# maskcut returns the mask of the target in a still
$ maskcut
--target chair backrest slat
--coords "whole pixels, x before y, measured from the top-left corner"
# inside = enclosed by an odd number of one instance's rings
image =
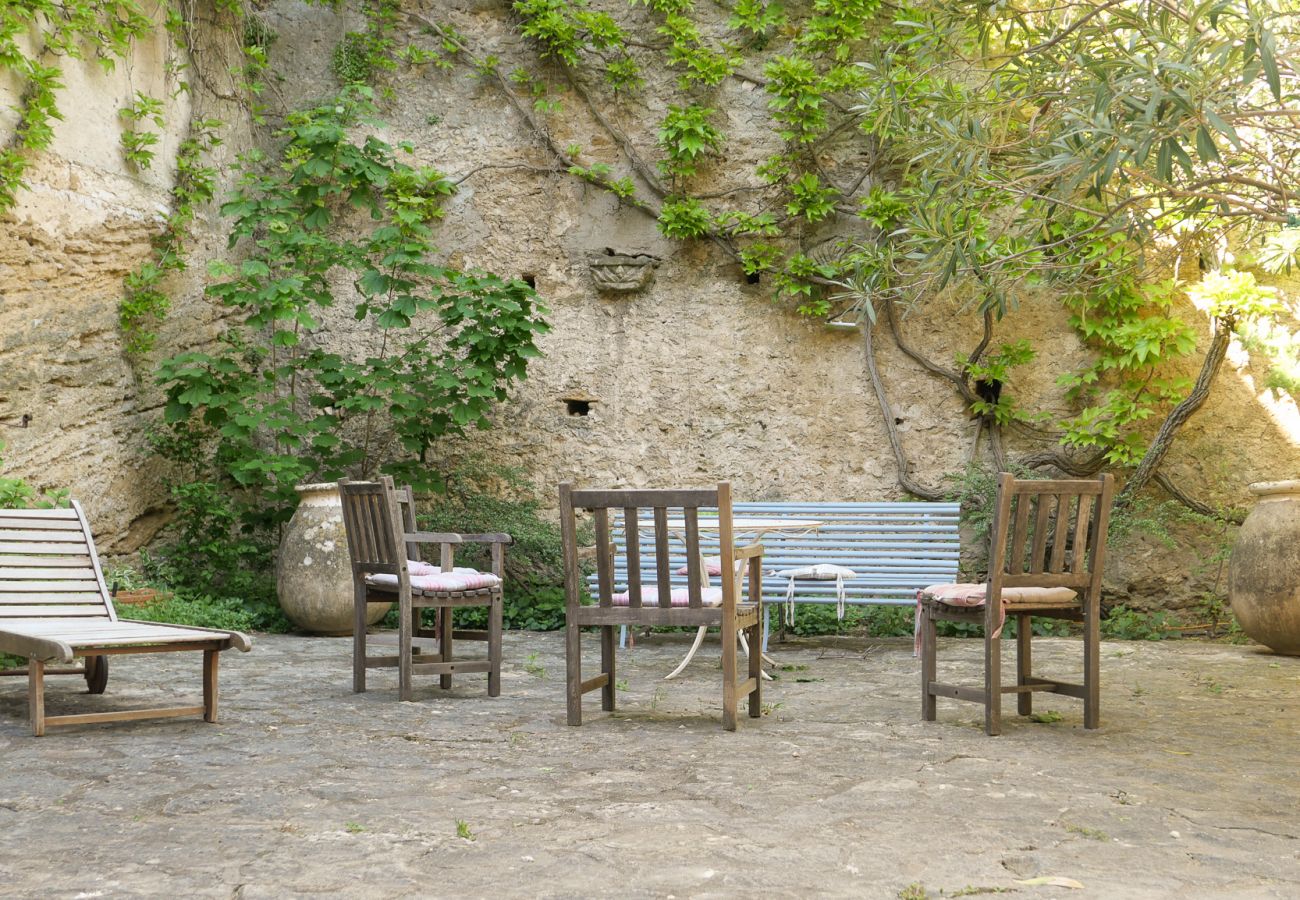
[[[688,600],[690,606],[698,608],[702,603],[702,586],[701,559],[698,508],[684,508]]]
[[[641,603],[642,591],[640,555],[640,541],[638,525],[638,511],[635,506],[623,507],[624,529],[627,539],[628,588],[630,593],[630,604],[639,607]],[[612,594],[612,578],[608,587]],[[606,587],[602,586],[602,595]],[[596,506],[593,511],[600,509]]]
[[[606,552],[597,552],[597,565],[600,576],[599,581],[599,605],[607,607],[612,605],[613,561]],[[602,508],[594,512],[597,548],[602,548],[608,546],[610,539],[609,510]]]
[[[655,544],[658,603],[661,608],[671,608],[671,573],[669,557],[669,533],[666,507],[656,506],[653,510],[655,534]]]

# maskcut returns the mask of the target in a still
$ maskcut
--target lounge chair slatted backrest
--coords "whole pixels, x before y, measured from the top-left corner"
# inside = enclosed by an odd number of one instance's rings
[[[47,727],[201,714],[208,723],[217,721],[217,668],[219,651],[233,647],[246,651],[252,646],[247,637],[237,632],[118,619],[102,573],[90,528],[80,505],[74,501],[67,509],[0,509],[0,652],[27,658],[27,667],[5,671],[0,674],[28,676],[30,723],[36,736],[42,736]],[[185,650],[204,651],[202,705],[47,716],[45,712],[45,679],[47,662],[64,667],[49,670],[49,674],[83,674],[91,694],[103,693],[108,679],[108,655]],[[77,656],[86,660],[82,666],[72,666]]]
[[[0,510],[0,619],[60,617],[81,617],[116,618],[80,506],[63,509],[24,509]]]

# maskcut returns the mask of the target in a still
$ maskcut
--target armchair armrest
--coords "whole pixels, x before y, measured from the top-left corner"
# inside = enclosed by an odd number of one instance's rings
[[[755,558],[761,558],[764,551],[763,544],[756,542],[741,548],[737,548],[734,552],[733,557],[736,560],[741,560]]]
[[[509,534],[501,533],[485,533],[483,534],[465,534],[459,535],[461,541],[466,542],[502,544],[508,545],[513,543],[513,539]]]
[[[403,541],[413,543],[434,543],[457,544],[462,543],[463,536],[453,533],[419,532],[408,532],[403,535]]]

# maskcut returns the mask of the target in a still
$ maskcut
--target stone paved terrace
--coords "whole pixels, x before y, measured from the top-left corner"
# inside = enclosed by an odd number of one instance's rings
[[[28,898],[161,897],[893,897],[917,883],[933,898],[984,889],[1029,897],[1300,897],[1300,659],[1269,656],[1252,647],[1181,643],[1107,643],[1103,650],[1103,729],[1084,733],[1078,703],[1044,696],[1038,706],[1061,710],[1061,721],[1037,724],[1010,716],[1003,737],[984,737],[975,705],[942,702],[938,724],[918,722],[917,669],[908,641],[823,640],[775,646],[781,678],[767,687],[768,715],[722,732],[716,642],[675,683],[660,680],[685,648],[685,635],[654,636],[620,656],[621,712],[610,718],[591,694],[583,728],[564,725],[562,635],[509,633],[502,697],[487,699],[484,676],[466,676],[449,693],[422,679],[414,704],[395,701],[394,672],[375,673],[370,694],[350,692],[349,640],[262,635],[251,654],[224,656],[222,723],[175,720],[61,730],[36,740],[27,730],[22,679],[0,685],[0,896]],[[79,695],[80,679],[51,679],[51,711],[162,701],[165,686],[198,687],[197,654],[118,658],[104,697]],[[1044,674],[1074,672],[1080,644],[1051,638],[1037,654]],[[980,642],[946,641],[940,670],[977,662]],[[1084,888],[1020,884],[1043,875],[1072,879]]]

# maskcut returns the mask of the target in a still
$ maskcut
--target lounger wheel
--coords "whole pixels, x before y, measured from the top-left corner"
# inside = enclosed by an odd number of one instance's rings
[[[85,657],[85,676],[89,694],[101,694],[105,691],[108,680],[109,670],[108,659],[101,655]]]

